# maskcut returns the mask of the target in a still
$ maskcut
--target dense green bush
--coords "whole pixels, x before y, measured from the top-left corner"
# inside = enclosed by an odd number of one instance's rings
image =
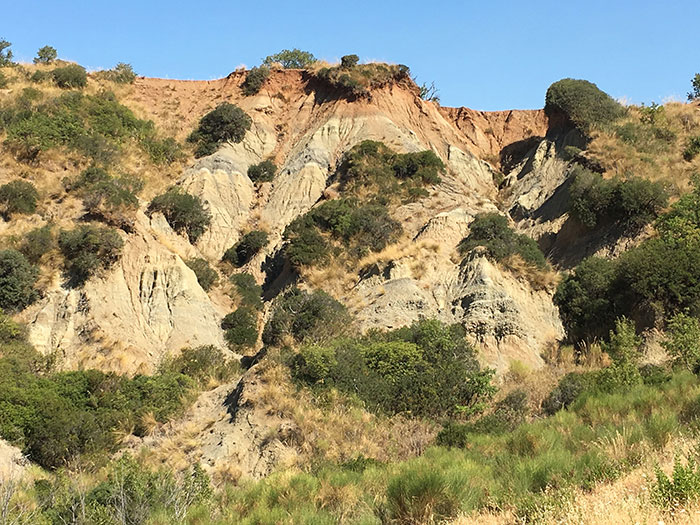
[[[151,202],[147,211],[150,215],[155,212],[162,213],[172,228],[179,233],[186,233],[190,241],[194,243],[205,232],[211,221],[211,215],[205,208],[200,198],[184,192],[178,187],[172,187],[165,193],[155,197]]]
[[[52,79],[52,76],[50,72],[40,70],[36,70],[31,76],[29,80],[34,83],[41,83],[46,82],[50,79]]]
[[[417,200],[418,197],[428,196],[424,186],[437,184],[441,182],[440,174],[445,170],[444,162],[432,151],[397,154],[380,142],[367,140],[351,148],[345,155],[338,171],[342,192],[365,197],[368,189],[372,191],[374,200],[382,204],[398,198],[405,202]]]
[[[481,371],[477,361],[475,352],[466,340],[464,330],[457,326],[447,326],[437,321],[422,321],[411,326],[383,334],[375,333],[365,339],[337,340],[331,344],[304,346],[291,364],[294,378],[301,382],[323,388],[333,386],[350,394],[355,394],[372,409],[392,413],[408,413],[419,416],[437,417],[465,412],[475,413],[483,409],[483,402],[496,391],[490,386],[491,370]]]
[[[13,213],[30,214],[35,212],[39,195],[34,185],[24,180],[18,179],[0,186],[0,207],[3,215],[7,218]]]
[[[268,78],[270,74],[269,68],[265,66],[261,66],[259,67],[254,67],[248,72],[244,81],[241,86],[242,91],[245,96],[251,96],[257,94],[261,89],[264,83]]]
[[[569,340],[579,345],[585,342],[589,343],[606,336],[612,327],[617,314],[613,289],[614,282],[617,277],[617,267],[615,262],[604,258],[590,257],[581,262],[572,273],[566,276],[559,285],[553,299],[559,310],[560,316]]]
[[[258,333],[257,322],[258,316],[256,310],[249,306],[240,306],[237,310],[228,314],[222,319],[221,326],[225,333],[224,337],[226,341],[233,350],[239,351],[246,348],[251,348],[257,343]]]
[[[0,127],[4,127],[7,133],[5,144],[20,160],[34,161],[41,152],[54,148],[65,147],[93,159],[97,163],[106,164],[113,161],[125,143],[134,142],[156,162],[167,162],[179,154],[179,146],[171,139],[159,140],[153,122],[138,119],[132,111],[118,102],[114,94],[105,90],[93,96],[74,91],[42,100],[41,92],[32,88],[24,90],[21,96],[12,103],[4,106],[0,112]]]
[[[250,274],[246,273],[238,273],[230,276],[230,282],[232,283],[239,298],[239,304],[243,306],[249,306],[257,310],[262,310],[264,305],[263,306],[262,295],[263,291],[261,286],[257,284],[254,277]]]
[[[268,244],[268,236],[267,232],[259,230],[254,230],[243,235],[238,242],[224,253],[222,260],[230,263],[235,266],[240,267],[246,264]]]
[[[514,255],[520,256],[526,263],[543,269],[548,266],[544,256],[534,240],[522,234],[518,234],[510,228],[507,218],[495,212],[478,215],[470,225],[470,234],[459,243],[458,248],[461,254],[465,255],[478,246],[485,247],[488,256],[497,261],[503,261]]]
[[[312,53],[295,48],[291,50],[285,49],[278,53],[268,56],[264,59],[263,64],[267,66],[271,66],[276,63],[280,63],[284,69],[305,69],[314,64],[317,60]]]
[[[354,67],[359,64],[359,56],[354,54],[346,55],[341,58],[341,67],[347,69]]]
[[[113,69],[100,71],[96,72],[95,75],[98,78],[113,82],[119,84],[132,84],[135,80],[137,75],[130,64],[119,62]]]
[[[208,155],[216,151],[219,144],[228,141],[236,143],[241,142],[252,125],[252,120],[241,108],[224,101],[213,110],[205,115],[200,121],[197,129],[190,134],[187,141],[197,144],[195,156],[200,157]]]
[[[32,60],[36,64],[50,64],[55,61],[57,57],[57,53],[56,49],[51,46],[46,45],[48,46],[44,46],[37,51],[37,56]]]
[[[69,64],[69,65],[56,68],[52,71],[52,77],[57,86],[61,88],[84,88],[87,84],[87,74],[85,68],[77,64]]]
[[[588,228],[592,229],[603,223],[610,222],[618,225],[626,230],[636,230],[653,221],[667,205],[668,195],[662,184],[635,177],[625,180],[616,179],[608,180],[599,175],[577,165],[571,173],[572,181],[569,190],[571,215]]]
[[[33,302],[39,296],[34,287],[38,276],[38,271],[36,267],[29,263],[23,254],[14,250],[0,250],[0,309],[11,312],[20,311]]]
[[[270,318],[264,328],[262,336],[263,342],[268,345],[279,345],[284,342],[284,338],[288,336],[299,342],[315,343],[322,342],[341,335],[347,331],[351,320],[346,308],[341,304],[323,291],[306,292],[294,287],[289,289],[277,298],[274,304]]]
[[[700,73],[696,73],[691,82],[692,89],[688,94],[688,100],[691,101],[697,98],[700,98]]]
[[[375,63],[349,66],[353,62],[352,58],[347,58],[345,68],[342,64],[334,67],[321,68],[316,73],[316,77],[334,90],[336,95],[352,100],[369,95],[371,90],[395,83],[404,79],[410,78],[409,70],[406,66]]]
[[[273,161],[268,159],[257,164],[251,165],[248,169],[247,174],[251,181],[255,183],[272,181],[276,173],[277,168]]]
[[[101,269],[108,269],[118,260],[124,243],[116,230],[106,227],[83,225],[69,231],[61,230],[58,237],[58,246],[64,258],[65,271],[70,279],[72,285],[79,286]]]
[[[27,259],[31,264],[37,264],[45,254],[53,248],[54,244],[53,227],[49,224],[32,230],[23,235],[22,240],[19,245],[18,249]]]
[[[653,117],[659,124],[653,123],[652,116],[642,114],[640,123],[632,122],[628,122],[614,127],[615,134],[619,139],[635,148],[638,152],[650,155],[658,155],[668,152],[677,139],[677,134],[667,127],[660,125],[660,120],[659,116]]]
[[[624,113],[624,108],[607,94],[599,89],[596,85],[588,81],[566,78],[552,84],[547,90],[545,104],[545,112],[550,116],[556,113],[562,113],[578,128],[585,133],[596,127],[608,124],[621,117]]]
[[[7,77],[4,73],[5,72],[0,71],[0,89],[5,89],[9,85],[9,81]]]
[[[691,371],[696,371],[700,365],[700,323],[697,318],[688,315],[684,313],[678,313],[669,320],[666,334],[666,338],[661,344],[667,352],[678,364]]]
[[[657,506],[668,511],[673,511],[688,504],[700,499],[700,467],[695,457],[689,457],[684,465],[680,457],[676,455],[672,475],[668,477],[657,465],[656,472],[656,478],[651,488],[651,501]]]
[[[209,264],[205,259],[199,258],[191,259],[186,261],[187,266],[194,271],[198,281],[203,290],[208,291],[218,282],[218,273]]]
[[[13,65],[13,53],[10,48],[12,44],[3,38],[0,38],[0,67],[7,67]]]
[[[387,207],[377,204],[362,204],[356,199],[339,199],[325,202],[302,216],[298,217],[285,228],[283,237],[287,242],[284,248],[284,256],[294,268],[317,265],[326,261],[330,252],[330,243],[321,233],[326,234],[332,240],[342,243],[350,256],[357,259],[365,255],[369,251],[377,252],[382,250],[389,244],[396,241],[402,230],[400,224],[389,216]]]
[[[178,355],[165,359],[160,368],[161,373],[181,374],[190,377],[202,386],[206,386],[211,379],[221,382],[229,380],[240,372],[239,363],[233,359],[227,359],[221,349],[210,344],[193,348],[184,348]]]
[[[695,136],[690,138],[686,147],[683,152],[683,156],[686,161],[692,161],[700,152],[700,136]]]
[[[583,393],[592,389],[594,382],[594,375],[589,373],[572,372],[567,374],[561,379],[557,385],[542,402],[542,409],[545,414],[552,415],[561,410],[567,408]]]

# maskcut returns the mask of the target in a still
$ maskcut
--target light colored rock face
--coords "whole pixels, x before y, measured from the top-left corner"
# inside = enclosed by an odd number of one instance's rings
[[[30,310],[30,340],[42,353],[58,352],[65,368],[89,366],[125,372],[152,371],[166,353],[178,351],[183,347],[210,344],[224,346],[220,324],[221,313],[216,311],[209,298],[199,285],[193,271],[186,266],[180,257],[158,242],[150,231],[142,229],[145,221],[140,221],[136,232],[127,237],[120,261],[102,276],[92,278],[80,289],[67,290],[56,284],[42,301]]]
[[[21,477],[29,463],[27,459],[23,455],[19,449],[0,439],[0,486],[9,481],[18,479]]]

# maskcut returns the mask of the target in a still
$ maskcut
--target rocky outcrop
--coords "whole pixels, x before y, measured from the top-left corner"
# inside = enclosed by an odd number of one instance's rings
[[[4,482],[21,477],[23,473],[29,464],[29,462],[23,455],[19,449],[0,439],[0,487]]]

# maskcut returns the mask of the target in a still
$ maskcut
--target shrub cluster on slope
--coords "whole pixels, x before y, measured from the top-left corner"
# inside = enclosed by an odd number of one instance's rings
[[[348,55],[343,58],[341,65],[332,67],[321,68],[316,73],[317,77],[335,90],[352,99],[369,95],[371,90],[405,79],[410,79],[410,69],[404,65],[392,65],[379,63],[357,64],[359,58],[355,55]]]
[[[27,214],[31,214],[35,212],[39,195],[35,187],[32,183],[19,179],[7,183],[0,186],[0,211],[7,221],[8,217],[14,213]]]
[[[98,271],[110,268],[120,257],[124,242],[117,232],[112,228],[89,225],[83,225],[70,230],[62,230],[58,237],[58,246],[64,258],[64,264],[65,272],[73,286],[80,286]]]
[[[624,108],[606,93],[602,91],[594,84],[588,81],[566,78],[552,84],[547,91],[545,101],[545,112],[550,116],[556,113],[563,113],[578,128],[585,133],[590,132],[593,128],[609,124],[624,114]]]
[[[14,250],[0,250],[0,309],[11,312],[20,311],[38,298],[38,293],[34,287],[38,276],[38,269],[28,261],[22,253]]]
[[[156,212],[162,213],[170,225],[177,233],[186,233],[190,241],[194,243],[205,232],[211,221],[210,213],[205,208],[200,198],[184,192],[181,188],[174,186],[165,193],[155,197],[151,202],[147,210],[149,214]]]
[[[213,110],[202,117],[197,128],[190,134],[187,141],[196,144],[195,157],[201,157],[214,153],[219,145],[228,141],[235,143],[241,142],[252,123],[252,119],[241,109],[237,106],[224,101]]]
[[[263,62],[264,65],[269,67],[275,64],[279,64],[286,69],[305,69],[313,65],[317,61],[312,53],[294,48],[293,50],[285,49],[275,54],[267,56]]]
[[[267,232],[259,230],[254,230],[243,235],[239,241],[224,253],[222,260],[228,262],[237,267],[241,267],[247,263],[269,243]]]

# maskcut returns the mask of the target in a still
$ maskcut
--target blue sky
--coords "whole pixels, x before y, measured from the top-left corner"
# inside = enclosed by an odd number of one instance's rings
[[[16,59],[30,61],[41,45],[56,46],[60,57],[74,60],[91,69],[109,67],[120,61],[131,63],[138,74],[167,78],[210,79],[224,76],[240,65],[256,66],[266,56],[285,48],[297,47],[313,52],[317,57],[333,61],[345,54],[356,53],[363,59],[408,64],[419,82],[435,82],[444,105],[487,110],[542,107],[546,87],[562,77],[590,79],[613,96],[636,103],[686,97],[692,75],[700,71],[700,1],[685,0],[665,2],[600,0],[576,1],[424,1],[364,0],[337,2],[312,0],[294,1],[132,1],[51,1],[25,0],[4,3],[0,35],[11,42]]]

